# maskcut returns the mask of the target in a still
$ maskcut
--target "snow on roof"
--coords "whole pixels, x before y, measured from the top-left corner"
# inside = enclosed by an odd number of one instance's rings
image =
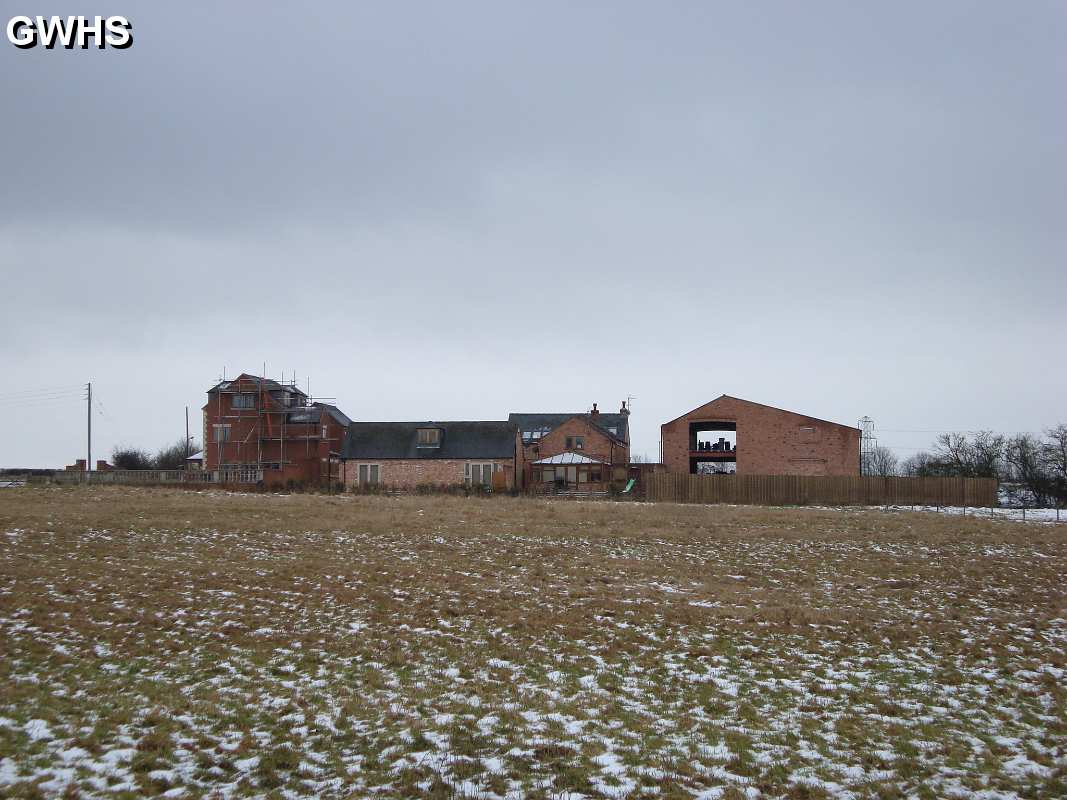
[[[189,456],[186,460],[203,460],[204,456],[204,450],[195,453]]]
[[[554,456],[543,458],[532,463],[536,464],[603,464],[604,462],[573,452],[565,452]]]

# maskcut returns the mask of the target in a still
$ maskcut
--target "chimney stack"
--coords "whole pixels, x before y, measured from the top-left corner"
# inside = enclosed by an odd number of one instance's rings
[[[626,401],[622,401],[621,405],[620,414],[629,416],[630,412],[628,408],[627,409]]]
[[[594,418],[594,419],[598,417],[600,412],[597,407],[597,403],[593,403],[592,408],[590,412],[590,416]]]

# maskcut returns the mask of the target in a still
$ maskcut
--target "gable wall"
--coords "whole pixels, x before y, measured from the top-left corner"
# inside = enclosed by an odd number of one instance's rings
[[[691,422],[706,421],[729,421],[737,424],[737,473],[751,475],[859,475],[860,433],[857,429],[729,397],[721,397],[661,427],[662,460],[670,473],[688,474],[690,470],[689,427]]]

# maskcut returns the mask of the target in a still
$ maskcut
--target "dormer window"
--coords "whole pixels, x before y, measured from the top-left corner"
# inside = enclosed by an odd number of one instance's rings
[[[440,447],[440,437],[441,431],[437,428],[419,428],[417,431],[417,447],[432,448]]]
[[[548,433],[551,429],[543,426],[541,427],[522,431],[522,440],[524,444],[530,444],[539,440]]]

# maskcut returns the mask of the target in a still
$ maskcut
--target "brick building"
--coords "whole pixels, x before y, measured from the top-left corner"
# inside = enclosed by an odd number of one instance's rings
[[[520,488],[532,489],[553,487],[594,491],[605,490],[611,483],[626,480],[629,457],[629,412],[624,402],[618,414],[603,414],[594,405],[588,413],[512,413],[508,418],[518,433],[520,446],[517,455],[517,468]]]
[[[380,485],[391,488],[412,489],[422,485],[445,486],[465,485],[510,489],[515,487],[517,438],[514,426],[505,421],[461,421],[457,422],[357,422],[349,424],[341,455],[343,480],[348,485],[369,486]]]
[[[293,384],[284,384],[258,376],[243,374],[234,379],[223,381],[207,391],[208,399],[203,409],[203,470],[236,472],[261,471],[264,486],[283,485],[290,481],[317,484],[340,477],[339,458],[347,427],[352,421],[333,405],[310,401],[307,395]]]
[[[733,473],[751,475],[811,475],[848,476],[860,474],[860,429],[729,396],[723,395],[661,426],[661,460],[669,473],[696,474]]]

